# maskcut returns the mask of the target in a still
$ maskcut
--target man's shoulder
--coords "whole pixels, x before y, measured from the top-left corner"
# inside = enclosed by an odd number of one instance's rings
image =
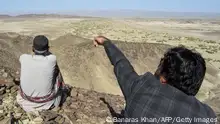
[[[23,54],[20,56],[20,60],[26,58],[33,56],[30,54]]]
[[[37,55],[27,54],[22,54],[19,59],[20,60],[27,59],[31,59],[35,56]],[[56,61],[56,59],[57,59],[55,55],[51,54],[52,55],[45,56],[46,58],[52,61]]]
[[[148,82],[148,84],[155,84],[157,83],[154,83],[159,81],[155,75],[154,75],[150,72],[146,72],[146,73],[140,76],[139,81],[146,82]]]
[[[197,101],[195,103],[197,104],[194,105],[195,107],[199,105],[203,107],[199,107],[202,108],[203,108],[203,109],[206,113],[207,116],[212,117],[216,117],[216,114],[212,107],[207,104],[203,102],[202,102],[195,97],[194,96],[194,101]]]
[[[152,77],[156,77],[150,72],[146,72],[146,73],[142,75],[145,77],[150,77],[148,78]]]
[[[133,83],[133,89],[135,90],[139,90],[140,93],[141,92],[143,91],[140,91],[140,89],[151,88],[158,88],[158,85],[160,85],[159,81],[156,77],[156,76],[151,73],[151,72],[147,72],[144,74],[139,76],[139,77],[135,82],[137,83]]]
[[[51,54],[45,57],[49,58],[51,60],[56,61],[56,59],[57,59],[55,55]]]

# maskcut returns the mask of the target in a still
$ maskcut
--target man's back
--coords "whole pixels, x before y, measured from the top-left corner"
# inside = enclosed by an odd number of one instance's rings
[[[174,122],[177,123],[181,121],[184,122],[190,121],[192,118],[191,123],[193,123],[205,121],[204,118],[207,120],[212,118],[212,122],[217,120],[215,114],[211,108],[205,104],[204,104],[199,101],[193,96],[189,96],[184,93],[176,88],[173,87],[167,84],[163,84],[159,82],[161,81],[155,77],[155,76],[148,72],[144,75],[139,77],[139,78],[133,85],[128,99],[126,100],[127,104],[125,111],[125,117],[130,118],[139,118],[139,121],[148,122],[154,121],[156,120],[151,120],[154,118],[161,123],[163,122],[167,122],[168,124],[168,120],[164,121],[160,120],[160,122],[158,119],[162,119],[162,117],[170,117],[175,118]],[[188,120],[184,118],[189,118]],[[170,120],[171,124],[173,120],[172,121]],[[151,117],[152,119],[150,120]]]
[[[29,96],[36,97],[44,96],[50,94],[54,85],[55,81],[54,73],[56,64],[56,56],[52,55],[45,56],[39,55],[32,55],[24,54],[20,56],[21,70],[21,87],[24,93]]]
[[[19,60],[21,65],[20,84],[20,90],[18,94],[17,95],[17,102],[26,112],[42,110],[47,110],[51,108],[52,107],[57,107],[60,105],[61,95],[62,97],[62,92],[58,91],[60,90],[60,83],[62,83],[61,79],[58,77],[61,77],[61,73],[60,75],[58,64],[57,66],[56,56],[52,54],[49,50],[49,40],[43,35],[37,35],[33,40],[33,45],[32,50],[34,53],[34,55],[24,54],[20,56]]]

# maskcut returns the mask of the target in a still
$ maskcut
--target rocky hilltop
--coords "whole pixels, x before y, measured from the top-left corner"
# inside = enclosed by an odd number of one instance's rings
[[[42,124],[40,123],[47,124],[77,124],[75,123],[84,124],[102,124],[106,123],[106,117],[120,116],[121,110],[123,110],[124,103],[124,99],[120,96],[102,93],[99,93],[95,91],[78,88],[69,86],[71,90],[65,102],[62,107],[53,109],[51,110],[33,113],[25,113],[19,106],[16,102],[16,98],[18,87],[16,80],[16,73],[10,73],[6,68],[0,68],[0,76],[1,80],[0,85],[0,123],[2,124],[6,123],[6,124],[10,123],[15,124],[13,123],[36,124]]]

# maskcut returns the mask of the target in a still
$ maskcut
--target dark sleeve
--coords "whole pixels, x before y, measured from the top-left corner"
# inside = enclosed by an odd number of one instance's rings
[[[109,40],[108,40],[104,42],[104,47],[108,57],[110,59],[111,63],[114,67],[114,72],[116,76],[120,87],[124,95],[126,100],[128,96],[129,96],[133,87],[132,86],[134,82],[135,84],[136,79],[139,77],[130,63],[123,53]]]
[[[58,64],[56,62],[54,75],[56,77],[59,75],[60,71]]]
[[[54,81],[52,82],[56,83],[57,78],[59,82],[63,82],[63,78],[59,67],[57,63],[56,62],[54,73],[54,79],[53,77]]]

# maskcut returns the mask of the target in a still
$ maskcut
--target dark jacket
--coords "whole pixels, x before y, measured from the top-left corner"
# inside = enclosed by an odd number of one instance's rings
[[[200,124],[200,123],[208,121],[209,122],[216,122],[217,120],[216,116],[213,110],[207,105],[202,103],[193,96],[189,96],[185,94],[185,93],[170,85],[160,83],[160,80],[155,77],[152,73],[148,72],[143,75],[138,75],[130,63],[121,51],[110,41],[105,41],[104,46],[105,50],[111,62],[114,67],[114,72],[117,78],[120,87],[125,98],[126,104],[124,118],[117,121],[130,122],[136,122],[142,123],[146,122],[157,123],[161,124],[162,123],[187,123],[187,122]]]

